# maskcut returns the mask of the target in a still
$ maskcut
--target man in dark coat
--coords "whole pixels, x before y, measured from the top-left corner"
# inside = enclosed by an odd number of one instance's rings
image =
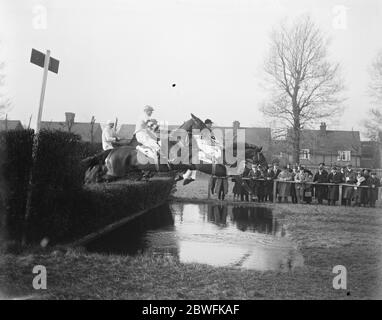
[[[369,188],[365,188],[365,186],[368,186],[368,181],[370,178],[369,170],[368,169],[364,169],[363,172],[363,176],[365,179],[365,181],[361,183],[361,186],[364,186],[364,188],[361,188],[361,203],[365,208],[368,204],[369,206]]]
[[[337,200],[339,199],[339,188],[338,184],[344,183],[343,182],[343,176],[340,171],[338,171],[336,167],[332,167],[332,171],[328,176],[329,183],[330,183],[334,184],[328,187],[328,204],[331,205],[335,205]]]
[[[344,171],[344,182],[347,184],[356,184],[357,182],[357,176],[356,172],[352,169],[352,165],[348,164],[346,169]],[[353,197],[354,187],[348,186],[344,186],[343,189],[343,201],[344,205],[349,206],[351,205],[351,201]]]
[[[369,201],[370,207],[375,207],[375,203],[377,199],[378,201],[378,192],[380,185],[380,179],[376,176],[376,172],[374,171],[372,171],[370,176],[367,181],[367,185],[369,186]]]
[[[274,179],[277,179],[279,174],[281,173],[281,169],[279,167],[277,163],[274,163],[273,165],[273,169],[272,169],[274,177]]]
[[[320,162],[318,170],[314,176],[313,181],[313,182],[320,183],[328,183],[328,173],[325,169],[325,164]],[[328,195],[328,187],[325,185],[316,185],[315,188],[315,195],[317,199],[319,204],[322,204],[324,199],[326,200]]]
[[[275,174],[271,167],[269,167],[265,176],[265,201],[269,201],[272,202],[273,200],[273,181],[275,177]]]

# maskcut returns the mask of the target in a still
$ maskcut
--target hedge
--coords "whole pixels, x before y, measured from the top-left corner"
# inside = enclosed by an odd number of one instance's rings
[[[32,154],[33,130],[13,130],[9,131],[4,131],[0,132],[0,176],[2,188],[3,198],[2,204],[5,211],[2,216],[5,224],[6,222],[8,237],[14,239],[19,239],[21,235],[25,210],[26,195],[32,161]]]
[[[18,241],[21,239],[23,230],[27,191],[30,173],[32,169],[32,187],[31,213],[27,226],[27,239],[29,243],[36,243],[46,236],[52,242],[65,241],[86,234],[144,208],[147,208],[167,198],[171,190],[173,183],[171,179],[163,179],[149,182],[101,184],[83,188],[83,181],[85,168],[81,167],[80,160],[100,151],[100,146],[82,142],[79,136],[68,132],[43,130],[39,132],[35,164],[32,168],[32,154],[33,134],[32,130],[2,132],[0,136],[0,150],[1,154],[0,171],[4,176],[2,182],[6,191],[3,202],[6,213],[6,222],[9,239]]]

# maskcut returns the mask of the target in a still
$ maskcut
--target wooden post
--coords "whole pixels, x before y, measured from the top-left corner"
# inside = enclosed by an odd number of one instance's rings
[[[30,128],[32,117],[32,113],[29,119],[28,128],[29,130]]]
[[[277,193],[277,181],[275,178],[273,181],[273,203],[276,203]]]
[[[50,50],[47,50],[46,53],[44,63],[44,70],[43,75],[42,86],[41,90],[39,108],[37,120],[36,133],[38,133],[40,129],[42,116],[44,99],[45,95],[47,80],[49,66],[50,56]]]
[[[31,213],[32,192],[33,188],[33,169],[35,165],[37,153],[38,145],[38,134],[41,128],[41,123],[43,107],[44,100],[48,73],[49,69],[50,55],[50,50],[47,50],[45,57],[44,64],[44,69],[40,99],[36,128],[33,140],[32,153],[32,164],[29,175],[29,181],[27,189],[26,202],[26,209],[24,218],[24,222],[22,238],[22,245],[26,245],[27,239],[27,235],[28,225]]]
[[[211,176],[208,183],[208,199],[210,199],[211,193],[212,178],[212,174]]]
[[[339,206],[343,205],[342,204],[342,186],[340,183],[339,188]]]

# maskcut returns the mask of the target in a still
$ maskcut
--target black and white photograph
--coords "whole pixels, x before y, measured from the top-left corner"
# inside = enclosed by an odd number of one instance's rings
[[[0,300],[136,300],[140,303],[129,304],[139,319],[209,316],[231,316],[242,320],[247,300],[380,300],[382,296],[382,0],[0,0]]]

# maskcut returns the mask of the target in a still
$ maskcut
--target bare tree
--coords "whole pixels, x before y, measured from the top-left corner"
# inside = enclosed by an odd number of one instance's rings
[[[291,137],[293,149],[293,162],[299,163],[301,130],[305,127],[328,118],[332,118],[339,115],[342,110],[341,103],[344,99],[340,95],[343,88],[342,82],[339,76],[339,64],[329,63],[327,56],[327,49],[329,42],[308,15],[299,18],[290,25],[282,24],[271,33],[271,44],[269,57],[265,61],[266,84],[272,98],[261,109],[266,116],[276,119],[282,124],[292,128],[293,133]]]
[[[371,65],[370,72],[371,77],[371,81],[369,87],[369,91],[371,95],[372,100],[375,104],[375,107],[372,107],[368,112],[367,119],[364,120],[365,133],[368,138],[374,141],[382,142],[382,51],[380,51],[375,59]]]
[[[382,105],[382,51],[380,51],[375,59],[372,64],[370,73],[371,73],[370,91],[372,96],[377,104]]]
[[[4,83],[5,77],[5,63],[4,61],[0,61],[0,117],[3,116],[10,107],[11,106],[11,102],[5,92],[4,87],[5,81]]]
[[[382,113],[380,109],[376,108],[373,108],[368,111],[368,117],[369,118],[364,121],[365,133],[368,138],[374,141],[382,141]]]

